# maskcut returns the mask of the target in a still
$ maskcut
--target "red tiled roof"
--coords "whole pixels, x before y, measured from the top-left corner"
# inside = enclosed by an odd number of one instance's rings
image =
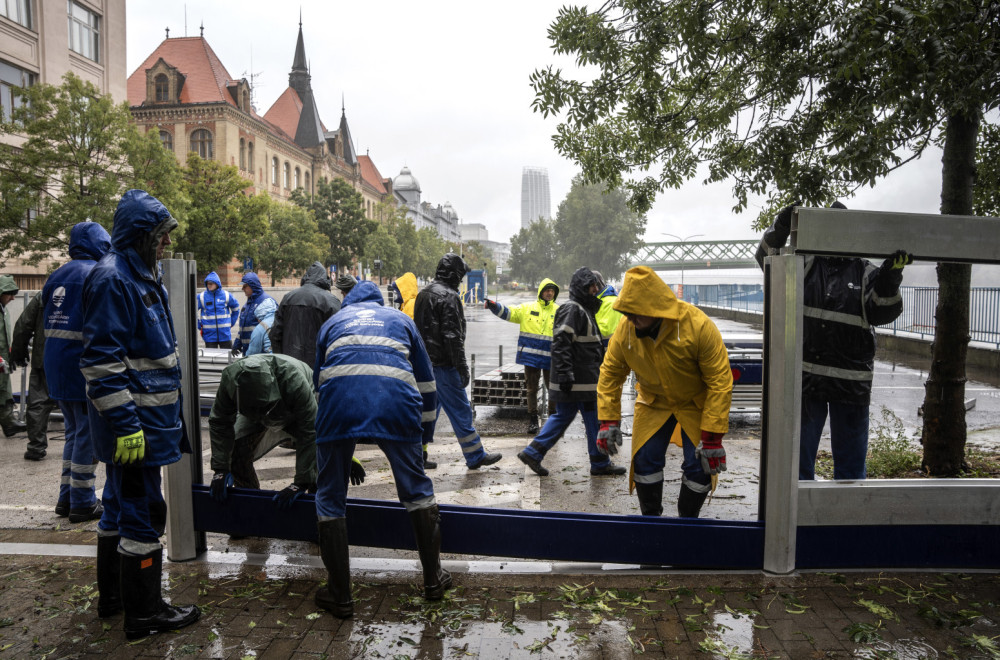
[[[146,70],[151,67],[161,58],[168,64],[174,67],[186,77],[179,99],[181,103],[225,102],[235,107],[236,103],[226,87],[233,79],[205,39],[201,37],[181,37],[165,39],[128,78],[127,88],[130,105],[140,105],[146,100]]]
[[[289,86],[271,106],[264,115],[264,119],[280,129],[287,135],[295,137],[303,104],[297,92]]]
[[[383,183],[384,180],[371,158],[367,155],[358,155],[358,161],[361,175],[364,181],[370,185],[381,194],[386,194],[387,190]]]

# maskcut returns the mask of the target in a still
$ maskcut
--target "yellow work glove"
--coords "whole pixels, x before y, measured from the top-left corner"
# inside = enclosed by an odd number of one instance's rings
[[[126,465],[139,464],[143,462],[145,453],[145,442],[143,430],[137,432],[129,435],[116,438],[116,447],[113,459],[114,464]]]

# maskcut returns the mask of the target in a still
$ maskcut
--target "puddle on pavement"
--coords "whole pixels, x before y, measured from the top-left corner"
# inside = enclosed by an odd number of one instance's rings
[[[870,644],[865,648],[857,650],[853,656],[858,659],[873,660],[880,658],[891,658],[895,660],[935,660],[940,657],[939,652],[924,642],[917,640],[910,640],[904,639],[893,642],[878,641]]]
[[[717,612],[712,615],[712,626],[706,629],[706,645],[711,645],[728,657],[736,653],[748,655],[752,654],[754,650],[754,617],[749,614],[733,614],[726,612]]]

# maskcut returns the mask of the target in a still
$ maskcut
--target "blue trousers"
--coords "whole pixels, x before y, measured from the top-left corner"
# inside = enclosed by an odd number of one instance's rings
[[[604,468],[611,463],[609,457],[599,452],[596,445],[596,438],[599,428],[599,421],[597,415],[596,402],[557,402],[555,406],[555,413],[549,416],[540,432],[524,450],[526,454],[537,461],[541,462],[546,454],[558,441],[576,417],[578,411],[581,415],[585,429],[591,468]]]
[[[63,453],[62,474],[58,501],[69,502],[71,509],[81,509],[92,508],[96,502],[95,487],[97,462],[95,458],[88,417],[86,401],[58,401],[64,418],[65,442]]]
[[[834,479],[859,480],[866,478],[866,462],[869,428],[869,406],[865,404],[854,404],[824,400],[803,395],[801,413],[799,480],[811,480],[815,479],[815,462],[821,435],[825,425],[828,411],[830,420],[832,452],[834,464]]]
[[[454,368],[434,366],[437,396],[437,412],[439,417],[442,407],[451,421],[453,430],[461,446],[467,466],[478,465],[486,455],[479,435],[473,426],[471,405],[466,392],[462,385],[458,371]]]
[[[351,440],[318,443],[316,451],[318,471],[316,501],[317,515],[320,521],[346,516],[346,502],[350,473],[350,466],[357,442]],[[377,440],[376,444],[388,458],[395,482],[398,498],[409,512],[435,504],[432,481],[424,474],[422,445],[418,443]]]
[[[667,451],[670,445],[670,439],[677,424],[676,418],[672,415],[667,421],[635,454],[633,459],[634,479],[635,483],[658,483],[664,480],[664,471]],[[700,459],[696,458],[696,447],[684,431],[681,431],[683,456],[682,468],[682,483],[697,492],[705,492],[710,488],[711,477],[703,471]]]
[[[104,513],[98,525],[100,535],[113,535],[116,531],[123,540],[130,540],[136,544],[159,545],[159,537],[164,534],[167,508],[161,493],[161,467],[123,466],[107,463],[106,468],[107,474],[103,496]],[[128,544],[123,542],[121,546],[134,554],[147,554],[151,549],[144,551],[129,550]]]

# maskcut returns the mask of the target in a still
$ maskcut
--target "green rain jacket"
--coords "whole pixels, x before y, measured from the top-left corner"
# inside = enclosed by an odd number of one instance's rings
[[[235,442],[251,442],[255,437],[264,436],[255,449],[253,460],[257,460],[289,436],[295,441],[296,463],[294,482],[300,486],[315,485],[317,476],[315,423],[317,412],[317,401],[313,387],[312,368],[299,360],[283,354],[257,354],[236,361],[224,369],[209,420],[212,453],[211,464],[213,471],[229,471]]]

